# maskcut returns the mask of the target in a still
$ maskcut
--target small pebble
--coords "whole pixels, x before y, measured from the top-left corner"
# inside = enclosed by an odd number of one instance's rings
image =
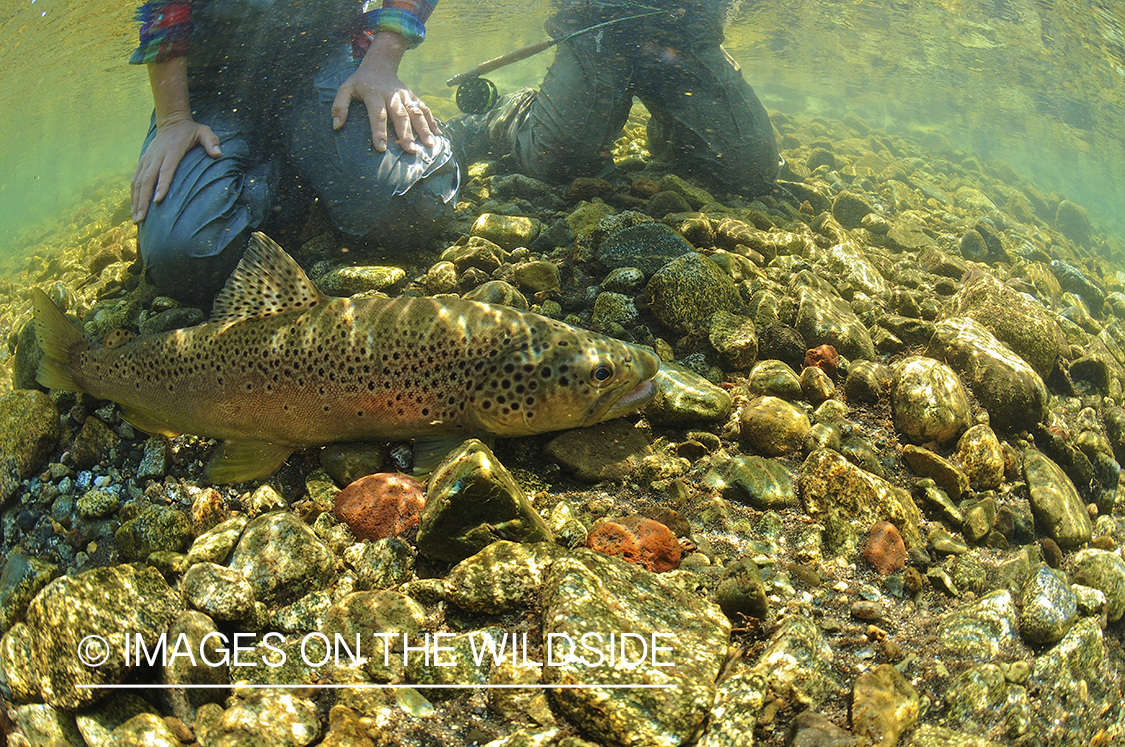
[[[1060,568],[1063,562],[1063,554],[1061,549],[1055,541],[1048,537],[1044,537],[1041,541],[1041,547],[1044,560],[1050,567],[1056,569]]]
[[[863,555],[866,561],[871,564],[880,575],[888,575],[905,567],[907,556],[905,545],[900,533],[894,525],[888,522],[877,522],[871,529]]]

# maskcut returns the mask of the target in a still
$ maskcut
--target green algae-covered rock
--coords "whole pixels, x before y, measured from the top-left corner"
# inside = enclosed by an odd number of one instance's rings
[[[548,567],[566,551],[556,544],[545,542],[526,544],[498,541],[457,564],[443,581],[445,598],[465,610],[494,614],[519,606],[533,603],[537,598],[539,588]]]
[[[184,549],[192,532],[190,519],[182,512],[169,506],[149,504],[144,506],[138,515],[122,524],[115,533],[118,549],[123,558],[129,560],[146,560],[151,553],[161,551],[169,551],[178,552]]]
[[[803,392],[800,379],[791,367],[782,361],[774,359],[760,361],[754,366],[749,375],[747,385],[748,392],[752,397],[767,395],[792,402],[800,401],[803,397]]]
[[[802,465],[798,480],[800,494],[808,512],[815,519],[822,516],[836,516],[868,525],[881,521],[889,521],[899,529],[908,548],[920,547],[924,544],[920,532],[921,514],[909,493],[854,465],[838,453],[822,449],[811,453]]]
[[[1117,622],[1125,613],[1125,562],[1116,554],[1102,550],[1088,549],[1081,552],[1075,557],[1075,569],[1071,578],[1071,582],[1100,590],[1105,594],[1107,618],[1110,623]]]
[[[604,265],[612,269],[627,267],[639,268],[646,276],[651,276],[671,261],[694,251],[692,245],[670,228],[662,224],[648,222],[623,228],[608,236],[599,247],[598,258]]]
[[[71,453],[76,469],[87,469],[102,460],[110,457],[112,449],[118,444],[119,438],[110,428],[97,417],[87,417],[73,443],[71,447]]]
[[[1008,681],[1000,667],[994,664],[983,664],[971,668],[958,675],[945,690],[946,716],[951,724],[977,730],[984,730],[988,735],[1000,740],[1010,739],[1016,740],[1027,734],[1031,727],[1031,705],[1026,688]]]
[[[1071,586],[1053,570],[1042,564],[1034,568],[1022,591],[1022,605],[1019,615],[1019,627],[1021,636],[1030,643],[1038,645],[1053,644],[1064,636],[1077,619],[1077,601]]]
[[[253,586],[238,572],[213,563],[201,562],[191,566],[184,575],[181,581],[180,588],[189,606],[205,613],[213,619],[221,621],[238,621],[250,618],[254,611],[255,596]]]
[[[44,703],[34,703],[14,708],[12,712],[13,720],[24,737],[33,745],[62,745],[67,746],[84,744],[83,738],[77,727],[74,714]]]
[[[13,457],[21,479],[26,479],[41,467],[57,444],[60,433],[59,413],[51,399],[43,392],[28,389],[14,391],[0,397],[0,454]]]
[[[1040,375],[979,322],[966,316],[946,319],[938,323],[926,353],[929,357],[946,362],[959,376],[989,413],[991,425],[1004,430],[1032,427],[1044,418],[1047,404],[1047,390]]]
[[[550,541],[552,537],[547,525],[530,504],[522,490],[508,471],[482,442],[471,438],[449,455],[432,474],[426,489],[427,500],[420,520],[417,541],[419,552],[432,558],[456,562],[476,553],[493,542],[503,539],[520,542]]]
[[[759,510],[779,509],[792,505],[796,500],[796,489],[793,477],[789,470],[777,460],[752,455],[731,457],[720,451],[712,458],[710,468],[703,478],[703,482],[707,487],[718,490],[726,499],[748,505]]]
[[[736,286],[729,276],[711,260],[699,254],[691,253],[674,260],[660,268],[650,279],[646,292],[652,313],[668,328],[680,332],[707,327],[714,314],[722,311],[737,312],[742,304]]]
[[[332,478],[337,486],[344,487],[361,478],[381,471],[388,455],[385,446],[364,442],[329,444],[322,449],[319,456],[320,465]]]
[[[224,564],[229,557],[249,521],[248,517],[244,513],[222,522],[196,537],[187,552],[186,564],[190,565],[200,562],[206,562]]]
[[[230,559],[229,567],[245,576],[254,590],[257,600],[269,606],[288,604],[311,591],[327,588],[334,574],[334,559],[330,550],[320,538],[294,514],[284,511],[264,514],[250,521],[244,529]]]
[[[635,471],[643,458],[652,453],[648,437],[626,420],[618,418],[613,420],[564,432],[551,440],[544,448],[544,454],[568,470],[579,480],[596,483],[606,479],[620,482]]]
[[[776,696],[812,709],[817,708],[840,689],[841,685],[836,679],[833,670],[834,652],[822,630],[812,619],[798,615],[792,615],[784,619],[751,671],[765,678],[770,690]]]
[[[133,640],[139,635],[152,646],[183,607],[179,595],[170,588],[154,568],[140,570],[128,565],[92,569],[76,576],[58,578],[42,590],[29,605],[26,616],[28,625],[35,634],[41,695],[46,702],[58,708],[73,709],[100,699],[103,694],[96,690],[77,686],[122,683],[135,663],[134,655],[125,660],[125,633]],[[79,658],[80,643],[92,635],[81,650],[87,662],[104,659],[99,666],[89,666]]]
[[[1019,356],[1042,378],[1049,375],[1060,353],[1063,336],[1056,322],[1046,308],[1003,284],[992,275],[982,274],[966,282],[954,298],[957,315],[974,319]],[[959,367],[951,362],[954,368]]]
[[[831,286],[807,270],[803,270],[795,274],[789,285],[789,294],[795,298],[797,306],[797,317],[794,325],[808,347],[814,347],[824,344],[832,345],[841,355],[853,360],[870,360],[875,358],[875,349],[867,328],[856,315],[847,302],[840,297]]]
[[[655,396],[644,408],[645,415],[655,422],[664,425],[725,420],[730,413],[732,397],[726,391],[686,368],[675,364],[663,364],[653,380],[656,390]]]
[[[407,273],[402,268],[389,266],[357,266],[353,267],[342,267],[332,271],[318,279],[318,286],[325,295],[346,297],[385,290],[405,279]]]
[[[714,684],[726,655],[731,625],[719,608],[661,576],[632,564],[588,550],[578,550],[552,563],[542,589],[543,633],[546,643],[544,681],[557,685],[666,684],[668,689],[611,689],[596,687],[556,690],[555,703],[561,713],[590,738],[609,747],[632,745],[675,746],[684,743],[701,727],[709,715],[716,691]],[[615,638],[619,659],[624,631],[634,635],[625,639],[624,653],[633,666],[608,661],[610,635]],[[601,658],[579,646],[582,636],[602,654]],[[654,663],[673,662],[675,666],[658,666]]]
[[[195,725],[195,732],[200,744],[206,745],[250,747],[305,747],[320,738],[321,726],[315,705],[310,701],[284,691],[258,690],[224,710],[218,704],[208,703],[199,709]]]
[[[971,413],[967,396],[955,372],[940,361],[919,356],[912,356],[897,363],[893,369],[892,409],[896,429],[910,440],[919,443],[934,441],[945,443],[952,441],[968,428],[971,421]]]
[[[150,703],[134,693],[119,691],[111,694],[94,707],[85,709],[76,713],[76,722],[86,744],[100,746],[110,743],[114,731],[123,724],[143,713],[156,718],[157,709]],[[166,744],[158,741],[153,744]],[[147,744],[141,741],[134,744]]]
[[[523,216],[511,216],[488,213],[482,213],[470,229],[470,236],[484,238],[509,251],[517,247],[526,246],[539,235],[539,221]]]
[[[162,705],[172,714],[188,724],[194,722],[197,709],[205,703],[222,703],[229,694],[229,690],[222,687],[230,682],[228,663],[224,663],[223,641],[213,620],[201,612],[186,610],[176,617],[168,631],[169,641],[183,640],[190,649],[198,654],[194,661],[188,657],[172,657],[162,671],[163,685],[193,685],[191,688],[161,690]],[[214,688],[205,688],[200,685],[218,685]],[[204,660],[203,656],[215,666],[210,665]]]
[[[754,366],[758,353],[758,344],[756,328],[753,319],[721,310],[711,317],[709,329],[709,340],[712,346],[729,365],[737,369],[747,369]]]
[[[1092,534],[1092,522],[1083,501],[1066,473],[1053,461],[1038,451],[1026,450],[1023,456],[1024,477],[1027,483],[1031,504],[1037,523],[1063,548],[1073,547],[1089,541]]]
[[[919,694],[906,678],[890,664],[881,664],[871,671],[863,673],[855,680],[852,690],[851,716],[852,730],[867,744],[893,746],[902,735],[914,727],[919,717],[920,707]]]
[[[811,427],[807,414],[800,408],[776,397],[763,396],[755,398],[745,405],[739,417],[739,432],[742,440],[758,452],[771,457],[781,456],[800,450]]]
[[[738,616],[752,617],[761,620],[768,620],[770,612],[766,591],[758,567],[750,557],[743,557],[728,565],[715,590],[715,601],[731,621],[738,622]]]
[[[7,556],[0,574],[0,632],[7,631],[25,611],[28,605],[38,592],[60,573],[56,565],[47,563],[16,550]]]
[[[1081,681],[1095,681],[1102,676],[1102,669],[1106,654],[1104,636],[1096,618],[1088,617],[1078,621],[1061,641],[1036,659],[1032,675],[1034,680],[1061,694],[1072,692]]]
[[[346,641],[354,641],[359,635],[367,661],[365,668],[371,676],[384,680],[403,672],[403,656],[390,655],[387,659],[387,649],[401,652],[404,636],[410,645],[419,645],[417,639],[426,619],[425,609],[416,601],[401,593],[384,590],[357,592],[346,595],[327,611],[321,631],[332,641],[337,633]]]
[[[1006,589],[992,593],[971,604],[963,606],[944,615],[938,622],[937,634],[940,645],[948,655],[965,660],[992,661],[1001,652],[1017,642],[1016,633],[1017,623],[1016,612],[1011,594]]]

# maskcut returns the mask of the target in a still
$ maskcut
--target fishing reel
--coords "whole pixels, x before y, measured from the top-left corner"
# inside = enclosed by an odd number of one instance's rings
[[[499,94],[496,85],[489,79],[477,76],[463,80],[457,87],[455,101],[461,112],[468,114],[483,114],[495,107],[499,99]]]

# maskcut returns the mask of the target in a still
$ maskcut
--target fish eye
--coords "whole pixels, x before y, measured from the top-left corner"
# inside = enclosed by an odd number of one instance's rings
[[[612,365],[608,363],[600,363],[593,368],[591,375],[592,379],[595,384],[602,384],[608,382],[614,376],[614,369]]]

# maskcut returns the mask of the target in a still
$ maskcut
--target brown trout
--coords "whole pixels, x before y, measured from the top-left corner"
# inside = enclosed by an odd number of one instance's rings
[[[84,392],[119,403],[123,418],[144,431],[172,436],[187,432],[225,441],[207,467],[215,483],[239,482],[273,474],[295,450],[340,441],[389,440],[452,440],[478,435],[520,436],[589,425],[634,411],[651,398],[660,360],[649,351],[528,312],[467,300],[420,298],[340,298],[323,296],[294,260],[264,234],[255,233],[242,260],[215,301],[211,318],[198,326],[147,336],[107,335],[105,345],[96,344],[73,326],[41,290],[32,290],[36,330],[44,355],[36,377],[45,387]]]

